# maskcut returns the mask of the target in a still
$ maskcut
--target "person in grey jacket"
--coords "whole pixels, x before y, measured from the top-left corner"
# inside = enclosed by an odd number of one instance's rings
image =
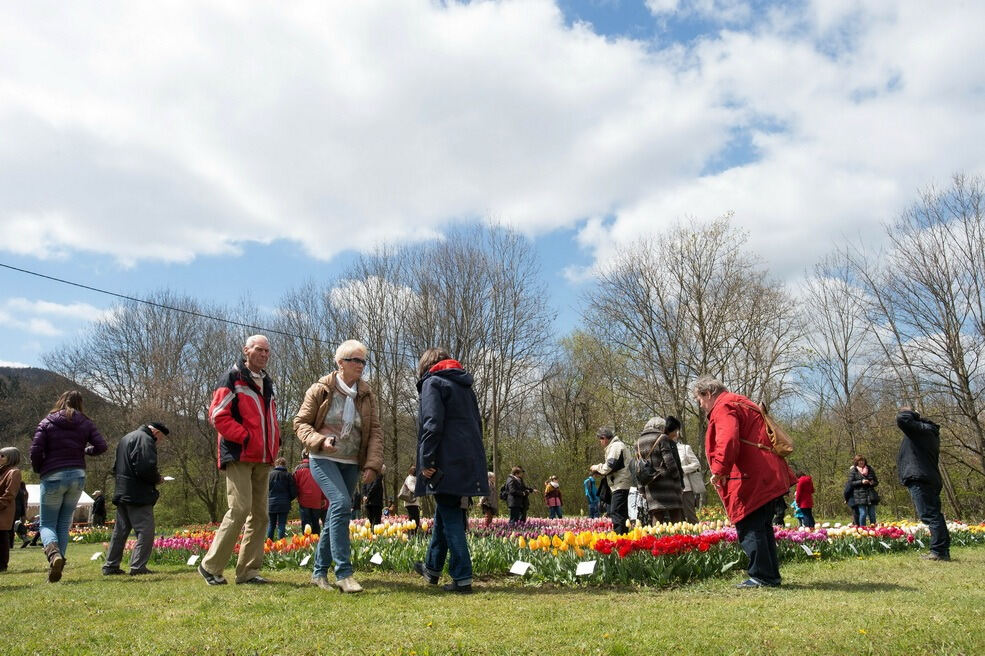
[[[918,518],[928,526],[931,536],[930,552],[921,557],[929,560],[950,561],[950,537],[945,518],[941,509],[940,493],[942,488],[942,479],[938,467],[940,446],[939,425],[922,417],[909,406],[902,406],[897,416],[897,425],[904,434],[897,457],[897,471],[900,482],[909,490]]]
[[[155,524],[154,508],[159,496],[157,485],[163,481],[158,466],[158,440],[169,434],[168,428],[160,422],[151,422],[128,434],[121,439],[116,450],[116,458],[112,471],[115,476],[116,485],[112,501],[117,507],[115,525],[102,571],[104,575],[119,575],[124,573],[120,566],[126,543],[132,529],[136,534],[136,545],[132,551],[129,563],[129,575],[153,574],[146,566],[153,550]]]

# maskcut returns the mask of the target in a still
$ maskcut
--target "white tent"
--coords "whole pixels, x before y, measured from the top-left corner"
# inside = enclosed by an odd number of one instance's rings
[[[39,484],[27,484],[28,500],[26,515],[29,520],[35,516],[40,514],[40,508],[41,496]],[[93,503],[92,497],[83,491],[77,505],[73,519],[74,523],[89,522]]]

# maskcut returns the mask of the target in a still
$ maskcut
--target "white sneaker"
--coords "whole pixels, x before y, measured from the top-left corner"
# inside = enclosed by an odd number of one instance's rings
[[[364,590],[357,581],[351,576],[350,576],[334,582],[341,592],[346,593],[356,593],[361,592]]]

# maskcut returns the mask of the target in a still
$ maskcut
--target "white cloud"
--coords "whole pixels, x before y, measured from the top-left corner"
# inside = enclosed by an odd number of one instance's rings
[[[247,241],[295,240],[316,258],[389,241],[428,239],[450,222],[480,218],[517,225],[530,234],[584,224],[579,241],[601,257],[618,242],[692,216],[711,218],[733,209],[756,247],[783,275],[802,268],[842,236],[870,236],[922,186],[956,171],[985,172],[983,102],[985,48],[978,26],[985,23],[985,4],[913,1],[881,5],[835,0],[779,5],[757,14],[742,0],[648,0],[655,17],[674,11],[730,27],[686,46],[598,36],[586,24],[567,25],[559,9],[549,0],[449,3],[416,0],[346,3],[300,2],[283,5],[215,0],[161,4],[79,2],[54,13],[29,2],[0,7],[0,249],[40,257],[61,257],[77,251],[110,254],[126,264],[145,259],[183,261],[210,254],[237,253]],[[736,135],[747,139],[752,153],[741,167],[713,167]]]
[[[66,334],[66,325],[74,329],[81,323],[108,318],[112,314],[112,310],[105,310],[83,303],[62,304],[41,300],[30,300],[22,298],[8,298],[0,302],[0,326],[4,326],[39,337],[59,337]]]
[[[31,366],[29,365],[18,362],[3,360],[0,360],[0,367],[15,368],[26,368]]]

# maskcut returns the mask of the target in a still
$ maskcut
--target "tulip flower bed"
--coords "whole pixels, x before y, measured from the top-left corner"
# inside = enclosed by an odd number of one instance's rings
[[[513,528],[501,519],[486,528],[481,520],[472,520],[468,537],[476,577],[505,577],[516,560],[532,565],[523,578],[532,583],[670,585],[716,576],[744,566],[744,557],[738,545],[735,529],[720,521],[647,527],[637,526],[623,536],[612,533],[609,520],[573,519],[556,520],[536,519]],[[782,561],[860,557],[890,552],[926,549],[929,533],[924,525],[902,522],[868,527],[840,526],[812,529],[776,527],[777,544]],[[354,520],[350,525],[354,567],[411,573],[414,562],[424,558],[430,521],[425,519],[418,531],[414,522],[396,517],[372,528],[366,520]],[[155,540],[155,562],[183,563],[192,555],[205,555],[214,535],[214,527],[199,527]],[[265,544],[265,566],[272,569],[298,568],[316,550],[319,537],[306,530]],[[971,525],[954,522],[949,523],[953,546],[985,544],[985,524]],[[596,561],[593,573],[576,577],[577,564],[586,561]],[[378,553],[383,560],[380,566],[369,562]]]

